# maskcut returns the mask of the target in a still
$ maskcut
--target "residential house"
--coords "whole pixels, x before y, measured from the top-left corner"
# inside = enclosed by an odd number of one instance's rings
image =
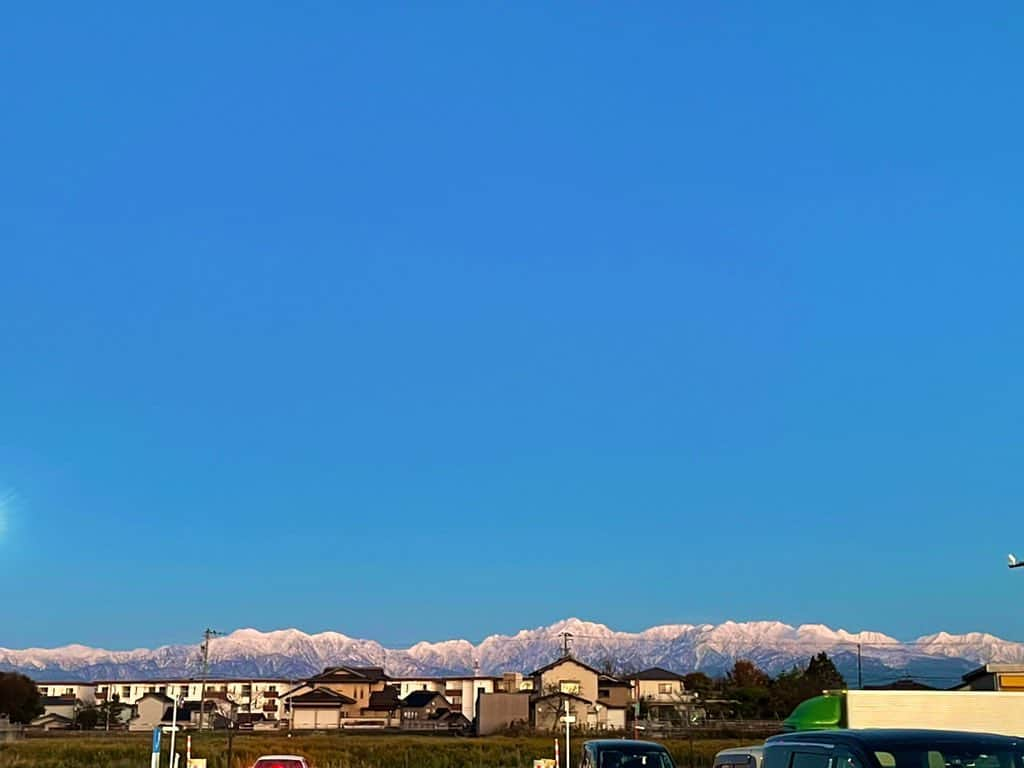
[[[41,730],[45,731],[56,730],[66,730],[71,728],[73,724],[73,719],[55,713],[44,713],[44,714],[32,720],[28,727],[30,730]]]
[[[399,695],[399,687],[395,685],[388,685],[381,691],[375,691],[371,694],[369,706],[365,710],[366,716],[374,718],[383,718],[388,726],[400,724],[401,701]]]
[[[537,730],[554,730],[559,726],[560,718],[568,714],[573,717],[576,729],[601,730],[621,730],[625,728],[626,706],[620,700],[619,685],[612,686],[613,678],[569,655],[566,655],[530,674],[534,691],[531,701],[531,722]],[[602,691],[608,695],[602,697]],[[603,679],[603,686],[598,684]]]
[[[40,702],[44,709],[43,715],[55,715],[65,718],[70,722],[74,721],[77,712],[81,706],[81,702],[72,695],[64,696],[45,696],[41,697]]]
[[[338,723],[335,727],[386,727],[389,723],[386,717],[381,719],[379,710],[371,708],[371,698],[374,693],[383,692],[389,685],[389,679],[381,667],[336,666],[326,668],[322,673],[311,678],[280,697],[287,709],[291,712],[292,703],[304,696],[299,702],[298,710],[306,710],[305,714],[296,711],[293,722],[305,723],[304,727],[310,727],[308,711],[335,708]],[[332,699],[322,691],[329,691],[339,695]],[[315,695],[306,697],[315,691]]]
[[[160,726],[169,707],[173,706],[174,700],[162,693],[154,692],[148,692],[140,697],[134,706],[135,714],[129,724],[129,731],[148,731]]]
[[[604,716],[600,717],[602,712],[598,711],[599,719],[603,724],[602,730],[622,731],[626,729],[627,714],[632,703],[631,691],[633,686],[630,681],[617,678],[607,674],[601,674],[598,679],[598,696],[597,703],[600,708],[604,709]]]
[[[687,720],[687,714],[696,700],[696,696],[687,692],[685,688],[683,675],[660,667],[653,667],[631,674],[629,678],[632,688],[633,700],[639,704],[640,716],[649,720],[665,722],[683,722]]]
[[[482,693],[491,693],[501,688],[503,678],[491,676],[473,675],[471,676],[423,677],[409,678],[395,678],[394,682],[399,686],[399,694],[403,699],[412,693],[418,691],[431,691],[442,694],[450,701],[452,709],[460,711],[471,721],[475,718],[477,697]]]
[[[420,690],[411,693],[401,701],[401,728],[411,730],[436,730],[435,715],[439,712],[447,713],[453,711],[451,702],[441,694],[434,691]]]
[[[597,670],[569,655],[565,655],[551,663],[532,672],[530,676],[533,680],[533,689],[539,697],[553,693],[571,694],[590,702],[596,701],[598,697],[598,679],[601,673]]]
[[[226,700],[231,702],[240,713],[263,713],[267,719],[280,719],[283,712],[282,694],[291,687],[288,681],[283,679],[221,678],[209,679],[204,683],[202,679],[186,678],[180,679],[107,681],[94,682],[95,700],[99,703],[115,699],[125,705],[135,705],[146,693],[159,693],[178,700],[198,702],[204,695],[207,700]]]
[[[96,704],[95,689],[95,684],[79,681],[62,682],[58,681],[44,681],[37,683],[37,689],[42,697],[70,699],[87,706]]]
[[[291,727],[296,730],[309,729],[340,729],[347,718],[355,716],[357,701],[351,697],[326,687],[319,686],[287,697],[288,706],[291,714]]]
[[[963,683],[956,688],[962,690],[990,691],[1012,691],[1019,692],[1024,691],[1024,665],[1009,663],[989,663],[963,675]]]

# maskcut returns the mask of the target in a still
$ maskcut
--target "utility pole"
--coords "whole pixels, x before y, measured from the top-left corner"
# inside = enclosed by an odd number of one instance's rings
[[[565,631],[559,634],[563,641],[563,656],[567,657],[571,655],[571,651],[570,649],[573,636],[572,633]]]
[[[203,730],[205,714],[205,693],[209,671],[209,658],[210,642],[212,638],[223,635],[224,634],[206,627],[203,634],[204,639],[201,647],[202,655],[202,677],[200,697],[200,713],[198,730],[201,732]]]
[[[862,645],[859,641],[857,644],[857,663],[858,685],[858,689],[863,689],[862,664]]]

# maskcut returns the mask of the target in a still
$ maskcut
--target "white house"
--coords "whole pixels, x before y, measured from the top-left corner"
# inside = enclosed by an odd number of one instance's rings
[[[411,694],[420,691],[429,691],[443,695],[455,710],[460,712],[471,721],[475,719],[477,700],[480,693],[493,693],[501,688],[503,678],[490,676],[470,675],[468,676],[422,677],[394,678],[392,682],[399,687],[399,697],[404,700]]]

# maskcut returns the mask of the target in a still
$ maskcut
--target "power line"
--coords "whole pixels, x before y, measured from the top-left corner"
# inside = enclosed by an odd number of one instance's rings
[[[752,644],[757,645],[814,647],[819,648],[827,646],[857,646],[877,648],[923,647],[960,646],[978,646],[979,642],[960,639],[956,640],[874,641],[843,640],[825,639],[821,640],[783,639],[764,641],[741,638],[739,642],[747,641]],[[663,645],[672,645],[679,637],[664,639],[639,637],[618,637],[596,636],[573,633],[574,638],[603,641],[613,643],[643,643]],[[1018,645],[1024,646],[1024,641],[997,639],[997,644]],[[560,633],[550,637],[562,637]]]

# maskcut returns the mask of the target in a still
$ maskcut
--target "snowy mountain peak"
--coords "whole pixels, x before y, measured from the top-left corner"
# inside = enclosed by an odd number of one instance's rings
[[[572,652],[583,661],[624,671],[659,666],[682,672],[698,670],[721,675],[738,659],[750,659],[772,674],[804,663],[819,650],[829,653],[846,676],[855,674],[856,652],[859,644],[867,682],[879,682],[917,673],[932,683],[943,679],[953,684],[963,673],[981,663],[995,661],[1024,662],[1024,645],[979,632],[957,635],[941,631],[904,644],[882,632],[837,630],[821,624],[790,625],[780,621],[726,622],[719,624],[678,624],[654,626],[639,632],[619,632],[601,623],[571,617],[546,626],[521,630],[511,635],[492,634],[477,645],[461,638],[436,642],[421,641],[405,649],[389,649],[375,641],[331,631],[309,634],[295,628],[266,631],[245,627],[211,641],[212,674],[224,676],[278,677],[292,679],[313,674],[328,666],[342,664],[384,665],[392,676],[471,674],[478,664],[482,673],[529,672],[562,655],[564,631],[573,634]],[[22,671],[39,679],[151,679],[194,675],[197,671],[198,643],[191,645],[164,646],[151,650],[112,651],[75,644],[60,648],[15,650],[0,648],[0,670]]]

